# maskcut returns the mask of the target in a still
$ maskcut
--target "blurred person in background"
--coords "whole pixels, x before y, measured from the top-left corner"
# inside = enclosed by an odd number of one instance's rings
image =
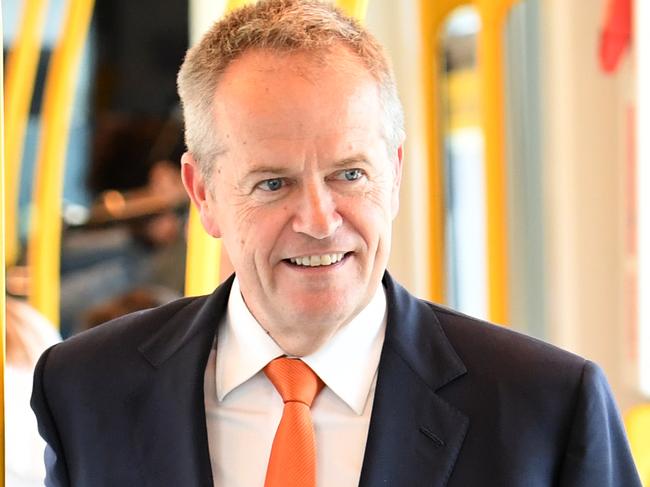
[[[139,287],[90,308],[84,313],[82,321],[84,331],[130,313],[156,307],[168,303],[176,298],[176,294],[163,287],[150,286],[146,287]]]
[[[183,150],[182,125],[172,115],[167,119],[140,116],[116,115],[102,118],[98,123],[96,139],[94,143],[92,162],[87,179],[88,188],[95,200],[88,222],[84,226],[67,228],[63,238],[61,272],[61,328],[64,338],[85,329],[84,316],[89,308],[101,306],[115,298],[143,286],[163,287],[179,298],[183,292],[186,243],[184,231],[188,199],[181,183],[178,161]]]
[[[43,462],[44,442],[38,433],[36,420],[29,406],[29,402],[32,390],[33,372],[38,358],[45,349],[60,341],[60,337],[50,322],[28,304],[11,297],[6,297],[6,356],[5,379],[5,451],[6,487],[35,487],[44,485],[45,471]]]

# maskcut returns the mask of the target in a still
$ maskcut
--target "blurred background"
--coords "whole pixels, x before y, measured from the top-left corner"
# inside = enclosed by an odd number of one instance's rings
[[[605,370],[625,418],[639,468],[650,486],[650,179],[650,4],[643,0],[342,0],[335,3],[363,20],[385,46],[392,60],[406,114],[407,136],[400,212],[395,224],[390,271],[415,294],[545,340],[598,362]],[[13,322],[49,322],[50,328],[27,347],[35,350],[130,311],[155,306],[184,295],[208,292],[232,270],[219,244],[202,236],[179,179],[180,156],[184,150],[182,120],[174,80],[185,51],[216,18],[245,1],[169,0],[2,0],[4,86],[4,216],[7,296],[39,314],[39,319],[25,319],[32,312],[6,314],[5,404],[10,415],[15,379],[33,359],[11,365],[10,351]],[[14,470],[27,479],[31,467],[25,461]],[[7,456],[12,449],[7,426]]]

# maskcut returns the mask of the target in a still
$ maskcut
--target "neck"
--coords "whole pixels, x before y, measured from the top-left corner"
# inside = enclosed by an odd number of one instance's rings
[[[323,346],[335,333],[338,328],[335,328],[324,333],[319,330],[310,331],[308,334],[304,329],[275,330],[271,329],[265,329],[271,337],[286,354],[290,356],[301,357],[307,356],[315,352]]]

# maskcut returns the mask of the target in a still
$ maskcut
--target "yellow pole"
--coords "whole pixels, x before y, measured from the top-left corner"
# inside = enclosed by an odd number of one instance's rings
[[[429,284],[429,297],[432,301],[446,302],[445,279],[446,269],[445,258],[444,171],[444,143],[442,129],[440,124],[441,116],[439,103],[441,67],[439,62],[441,55],[440,42],[443,25],[449,13],[454,9],[470,2],[466,0],[450,0],[434,2],[430,0],[420,0],[421,17],[422,49],[423,54],[422,63],[423,78],[422,83],[422,97],[425,108],[425,120],[426,146],[428,157],[427,165],[429,174],[428,181],[428,201],[430,217],[429,253],[431,268]]]
[[[626,413],[624,417],[626,433],[627,433],[633,457],[643,485],[647,487],[650,487],[650,404],[643,404],[635,407]]]
[[[250,0],[228,0],[227,3],[226,8],[226,12],[229,12],[236,9],[244,6],[250,3],[254,3]]]
[[[15,265],[19,252],[17,213],[20,172],[25,134],[40,52],[40,43],[48,0],[25,0],[19,32],[7,58],[7,78],[4,86],[5,98],[5,127],[9,136],[5,137],[4,153],[5,157],[5,198],[4,202],[5,212],[5,265]]]
[[[336,4],[348,15],[357,19],[363,22],[365,18],[368,4],[368,0],[337,0]]]
[[[206,233],[202,226],[198,212],[194,205],[190,210],[188,229],[188,237],[186,259],[186,269],[185,294],[190,296],[210,293],[219,284],[220,280],[221,240],[213,238]]]
[[[5,431],[4,426],[5,422],[4,405],[5,390],[4,383],[5,345],[6,330],[5,315],[5,266],[2,266],[0,277],[0,419],[0,487],[4,487],[5,483]],[[0,204],[3,208],[0,208],[0,236],[4,237],[4,172],[5,165],[4,122],[4,112],[3,93],[0,91]],[[0,9],[0,47],[3,47],[3,30],[2,13]],[[0,255],[5,256],[5,241],[3,237],[0,240]],[[3,60],[0,58],[0,84],[3,84]]]
[[[185,294],[189,296],[211,293],[219,284],[221,280],[220,274],[222,254],[222,244],[220,239],[214,239],[205,232],[200,221],[200,217],[197,208],[193,206],[190,209],[188,228],[185,281]],[[228,0],[226,6],[226,13],[248,4],[250,0]]]
[[[30,303],[55,324],[59,323],[61,213],[64,167],[75,85],[81,55],[92,14],[94,0],[69,0],[67,8],[67,14],[60,39],[53,53],[45,85],[43,108],[43,121],[39,146],[35,184],[35,204],[31,222],[32,228],[28,250],[29,263],[32,274],[32,283],[30,295]]]
[[[508,280],[507,205],[507,170],[505,156],[505,106],[504,83],[503,40],[504,21],[509,9],[518,0],[477,0],[477,7],[481,16],[482,26],[478,38],[478,65],[481,87],[482,125],[485,141],[486,187],[487,259],[489,303],[489,320],[504,325],[508,323]]]
[[[431,216],[430,257],[433,268],[430,285],[431,299],[435,301],[444,301],[445,252],[444,245],[444,188],[442,183],[444,142],[440,125],[439,96],[439,43],[442,25],[451,11],[462,5],[473,5],[478,9],[482,22],[482,27],[478,37],[478,69],[481,88],[481,122],[485,143],[486,189],[487,265],[490,320],[504,324],[508,322],[508,285],[506,172],[504,142],[505,138],[504,121],[503,28],[505,16],[510,8],[517,0],[449,0],[436,2],[421,0],[421,13],[424,57],[423,62],[424,81],[423,100],[428,109],[426,113],[426,130],[430,177],[429,203]]]

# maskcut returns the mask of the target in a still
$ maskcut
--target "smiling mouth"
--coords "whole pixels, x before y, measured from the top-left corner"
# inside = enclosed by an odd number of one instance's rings
[[[284,260],[290,263],[297,266],[313,267],[328,266],[333,265],[343,260],[349,253],[339,252],[338,253],[334,253],[318,255],[310,255],[291,258]]]

